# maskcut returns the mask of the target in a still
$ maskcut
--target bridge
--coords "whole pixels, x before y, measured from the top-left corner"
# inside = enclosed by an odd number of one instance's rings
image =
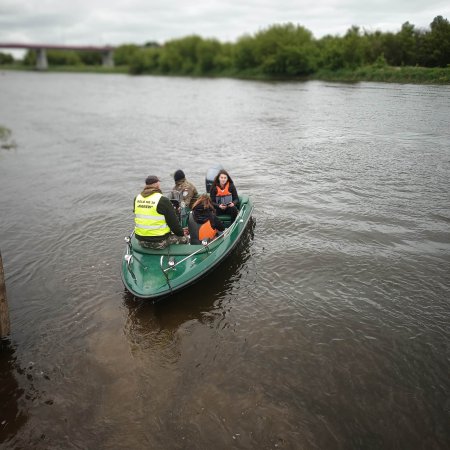
[[[113,53],[115,48],[111,46],[88,46],[66,45],[29,44],[17,43],[0,43],[0,48],[35,50],[36,52],[36,66],[37,70],[47,70],[48,64],[46,50],[65,50],[82,51],[97,52],[101,53],[103,66],[110,67],[114,67]]]

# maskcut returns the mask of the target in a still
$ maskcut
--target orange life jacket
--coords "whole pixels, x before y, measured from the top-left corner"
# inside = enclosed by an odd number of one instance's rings
[[[228,181],[223,189],[221,189],[220,184],[216,186],[217,190],[216,197],[216,202],[219,204],[227,204],[232,202],[232,195],[230,191],[229,190],[229,181]]]
[[[217,235],[217,231],[213,227],[209,219],[204,224],[200,224],[195,221],[193,217],[192,211],[189,215],[188,222],[189,231],[191,239],[191,244],[200,244],[203,239],[211,240]]]
[[[208,221],[202,224],[199,228],[198,236],[200,241],[204,240],[205,239],[211,239],[211,240],[216,236],[217,232],[218,231],[213,228],[212,228],[210,220],[208,220]]]

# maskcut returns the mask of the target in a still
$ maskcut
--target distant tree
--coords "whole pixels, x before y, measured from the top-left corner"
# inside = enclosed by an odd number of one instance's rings
[[[234,45],[230,43],[221,43],[220,53],[216,54],[214,58],[214,66],[218,72],[223,71],[229,70],[233,68],[233,53]]]
[[[154,41],[149,41],[144,44],[144,47],[151,48],[160,48],[161,46],[158,42]]]
[[[139,53],[139,46],[132,44],[126,44],[119,46],[115,49],[113,54],[114,60],[115,65],[119,66],[130,65],[132,60],[134,59],[136,54]],[[148,46],[149,49],[154,47]]]
[[[319,52],[318,59],[318,67],[331,70],[337,70],[342,68],[345,66],[345,62],[343,52],[343,47],[341,44],[341,38],[334,36],[328,35],[320,39],[317,43],[317,47]]]
[[[79,51],[75,53],[79,56],[78,57],[82,64],[89,65],[101,65],[102,63],[102,56],[100,52],[92,51]]]
[[[14,59],[12,55],[10,54],[0,52],[0,65],[3,64],[9,64],[14,63]]]
[[[387,67],[388,65],[383,53],[381,53],[372,64],[375,67],[380,68]]]
[[[134,74],[151,73],[160,73],[160,62],[161,50],[158,48],[154,48],[150,47],[146,48],[138,49],[138,51],[133,53],[133,55],[130,59],[130,72]]]
[[[380,31],[370,32],[364,31],[364,32],[361,38],[362,40],[363,64],[379,64],[379,61],[385,61],[384,53],[383,48],[383,33]]]
[[[239,70],[246,70],[251,68],[255,68],[257,65],[255,58],[254,49],[254,43],[255,39],[249,35],[245,35],[238,39],[238,40],[234,46],[234,50],[233,55],[234,66]]]
[[[257,33],[254,37],[246,36],[237,41],[234,56],[235,65],[238,70],[254,69],[270,75],[286,76],[304,75],[310,73],[315,70],[317,55],[317,49],[310,31],[301,26],[288,23],[286,24],[274,25]]]
[[[410,24],[409,22],[405,22],[402,26],[400,31],[397,35],[397,40],[399,48],[400,60],[396,63],[399,65],[411,66],[416,64],[417,60],[417,45],[418,35],[415,29],[414,25]]]
[[[198,73],[203,74],[207,74],[213,71],[216,67],[216,63],[217,57],[221,52],[221,45],[219,41],[215,39],[206,39],[198,42],[196,47],[197,55],[197,69]]]
[[[35,66],[36,64],[37,57],[36,56],[36,51],[32,50],[27,50],[23,59],[23,64],[26,66]]]
[[[436,66],[445,67],[450,64],[450,25],[449,21],[441,16],[436,16],[430,25],[431,30],[425,37],[425,47],[428,53],[429,57],[427,62],[429,66],[435,67]]]
[[[49,65],[63,66],[67,65],[71,65],[73,66],[82,64],[79,54],[77,52],[68,50],[47,50],[47,58]]]
[[[306,49],[293,46],[285,46],[279,50],[274,54],[267,57],[264,61],[262,65],[263,72],[271,75],[284,76],[298,76],[307,75],[313,72],[315,68],[311,53]]]
[[[78,65],[83,64],[77,52],[73,51],[65,50],[47,50],[46,54],[48,63],[50,65],[64,66],[65,65]],[[23,64],[27,66],[36,66],[36,50],[28,50],[25,55],[23,60]]]
[[[124,44],[115,49],[114,56],[115,65],[129,65],[131,73],[175,74],[186,75],[216,74],[220,73],[244,75],[293,76],[309,75],[318,69],[336,70],[343,69],[353,69],[367,65],[382,67],[389,65],[397,66],[418,65],[433,67],[450,65],[450,25],[447,19],[438,16],[431,22],[429,30],[418,29],[412,24],[406,21],[397,33],[376,31],[375,32],[361,31],[359,27],[353,26],[342,36],[326,36],[316,41],[310,31],[301,26],[290,23],[275,24],[259,31],[253,35],[245,35],[238,39],[236,43],[222,43],[216,39],[204,39],[197,35],[193,35],[171,40],[162,45],[155,41],[150,41],[141,46],[133,44]],[[92,65],[101,63],[101,54],[96,52],[52,51],[47,51],[47,57],[50,65],[76,65],[81,64]],[[36,57],[35,51],[28,51],[24,59],[24,64],[35,65]],[[10,56],[5,57],[0,52],[0,64],[10,61]]]
[[[364,63],[364,50],[363,41],[360,34],[360,29],[356,26],[352,26],[346,33],[342,41],[343,51],[343,56],[346,67],[353,68],[360,66]]]
[[[401,47],[399,44],[399,40],[397,35],[391,32],[387,32],[382,34],[382,43],[383,53],[386,60],[389,65],[394,66],[398,66],[402,65],[402,52]]]
[[[286,24],[274,25],[257,33],[254,40],[254,51],[255,59],[257,64],[263,64],[268,57],[272,58],[289,47],[291,50],[286,53],[292,53],[292,47],[293,48],[302,48],[307,47],[312,52],[312,33],[304,27],[292,24],[291,22]]]
[[[160,59],[160,67],[163,73],[192,74],[196,71],[198,59],[198,55],[197,48],[202,40],[200,36],[193,35],[180,39],[175,39],[168,42],[162,47],[162,51]]]
[[[164,46],[161,53],[159,60],[159,67],[162,73],[166,74],[173,73],[182,73],[183,65],[186,67],[191,64],[193,70],[194,65],[188,60],[184,60],[178,51],[172,46]]]

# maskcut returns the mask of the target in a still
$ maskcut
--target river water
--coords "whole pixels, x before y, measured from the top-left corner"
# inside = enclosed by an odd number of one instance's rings
[[[349,449],[444,449],[450,446],[450,330],[450,87],[368,83],[274,82],[111,75],[0,72],[0,124],[11,129],[17,148],[0,149],[0,238],[12,327],[11,339],[2,341],[0,369],[0,447],[47,449],[127,448],[190,449],[230,448]],[[132,201],[149,173],[161,176],[163,191],[171,189],[173,172],[180,167],[202,192],[207,168],[219,162],[230,171],[239,192],[251,195],[255,205],[253,220],[240,245],[219,269],[194,286],[156,306],[126,294],[119,277],[125,238],[132,228]]]

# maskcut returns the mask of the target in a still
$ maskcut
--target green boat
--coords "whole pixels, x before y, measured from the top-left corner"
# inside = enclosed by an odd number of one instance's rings
[[[126,250],[122,261],[121,272],[122,280],[126,289],[136,297],[156,301],[168,296],[198,281],[221,263],[230,253],[240,240],[250,220],[253,208],[252,202],[248,196],[242,195],[239,199],[239,214],[232,224],[229,216],[219,216],[226,228],[224,232],[209,243],[205,241],[201,245],[181,244],[171,245],[162,250],[143,248],[133,234],[125,239],[126,243]]]

